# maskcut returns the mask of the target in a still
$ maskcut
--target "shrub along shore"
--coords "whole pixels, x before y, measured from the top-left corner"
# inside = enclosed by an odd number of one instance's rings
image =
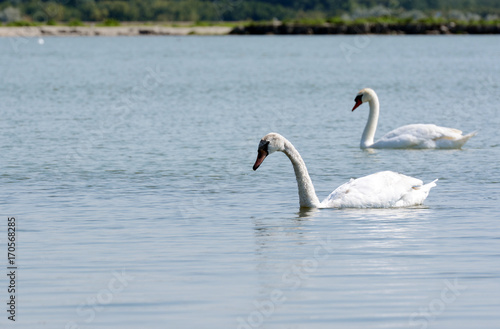
[[[332,23],[314,24],[292,23],[288,24],[284,23],[274,24],[251,24],[234,28],[230,34],[239,34],[262,35],[266,34],[287,35],[291,35],[298,34],[303,35],[348,34],[426,34],[430,35],[441,34],[500,34],[500,22],[495,23],[475,24],[449,22],[437,23],[438,22],[426,23],[419,22],[403,23],[366,22],[344,24]]]

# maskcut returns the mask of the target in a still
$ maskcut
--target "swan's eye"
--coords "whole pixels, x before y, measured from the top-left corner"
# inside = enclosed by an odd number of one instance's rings
[[[269,155],[268,148],[270,142],[269,141],[261,140],[259,144],[259,149],[265,151],[267,155],[268,153]]]
[[[362,98],[363,96],[361,93],[359,96],[358,94],[354,100],[356,102],[362,102]]]

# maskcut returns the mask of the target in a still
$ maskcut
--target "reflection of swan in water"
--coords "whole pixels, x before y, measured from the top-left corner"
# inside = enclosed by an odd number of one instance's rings
[[[379,114],[379,101],[375,91],[369,88],[365,88],[360,91],[355,99],[355,104],[352,110],[353,111],[363,103],[368,102],[370,109],[369,117],[362,136],[360,146],[362,148],[406,148],[425,149],[429,148],[444,149],[456,149],[460,148],[472,137],[477,134],[474,132],[467,135],[462,135],[462,131],[456,129],[437,126],[433,124],[413,124],[400,127],[388,133],[375,143],[374,138],[377,126]]]
[[[286,154],[293,164],[298,186],[300,207],[319,208],[373,208],[406,207],[422,204],[432,187],[436,186],[435,181],[424,185],[421,180],[390,171],[380,172],[357,179],[353,179],[337,188],[324,200],[320,202],[316,195],[315,190],[302,157],[291,143],[282,136],[276,133],[270,133],[261,139],[258,150],[258,156],[253,167],[255,171],[268,155],[276,151],[280,151]]]
[[[301,207],[297,213],[297,219],[301,220],[302,219],[310,219],[314,217],[317,214],[318,210],[317,208],[307,208]]]

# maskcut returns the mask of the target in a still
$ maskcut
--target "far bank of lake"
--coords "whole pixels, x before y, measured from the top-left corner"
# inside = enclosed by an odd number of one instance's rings
[[[95,25],[77,26],[53,25],[25,26],[0,26],[0,37],[30,37],[53,36],[132,36],[155,35],[268,35],[328,35],[379,34],[386,35],[391,34],[416,35],[471,34],[500,34],[500,23],[469,23],[457,23],[453,22],[441,23],[421,23],[415,22],[406,24],[402,23],[369,22],[359,23],[329,23],[315,24],[268,22],[266,23],[246,23],[229,25],[205,25],[201,26],[191,25],[172,26],[152,25],[135,25],[125,24],[118,26],[99,26]]]

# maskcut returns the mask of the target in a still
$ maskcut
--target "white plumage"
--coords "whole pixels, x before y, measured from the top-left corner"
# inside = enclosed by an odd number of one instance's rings
[[[374,142],[374,138],[377,126],[379,114],[379,101],[375,92],[369,88],[365,88],[360,91],[355,99],[356,103],[352,110],[353,111],[364,102],[369,102],[370,110],[370,114],[361,139],[360,148],[395,148],[434,149],[456,149],[460,148],[472,137],[476,135],[475,132],[465,135],[458,129],[442,127],[431,124],[416,124],[406,125],[393,130],[385,135],[376,142]]]
[[[320,202],[316,195],[315,190],[302,157],[291,143],[282,136],[276,133],[270,133],[262,138],[259,145],[257,158],[253,167],[254,171],[259,167],[267,156],[276,151],[280,151],[286,154],[292,163],[295,173],[298,186],[300,207],[321,208],[375,208],[408,207],[422,204],[427,197],[431,188],[436,186],[435,181],[424,185],[422,181],[418,179],[390,171],[383,171],[356,179],[352,179],[336,189],[324,200]]]
[[[421,180],[401,174],[389,171],[383,171],[356,179],[353,179],[337,188],[322,202],[320,207],[329,208],[378,208],[405,207],[419,205],[426,199],[431,188],[436,186],[435,181],[424,185]]]

